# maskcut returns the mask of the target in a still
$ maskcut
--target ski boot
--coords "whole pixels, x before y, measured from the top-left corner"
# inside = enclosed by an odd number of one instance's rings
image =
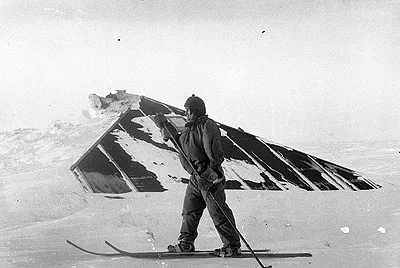
[[[168,252],[174,253],[187,252],[193,252],[195,251],[195,247],[193,243],[189,242],[182,241],[178,244],[172,245],[167,246]]]
[[[240,255],[241,255],[241,248],[239,247],[233,247],[229,245],[226,245],[221,248],[217,249],[216,248],[214,254],[219,257],[236,257]]]

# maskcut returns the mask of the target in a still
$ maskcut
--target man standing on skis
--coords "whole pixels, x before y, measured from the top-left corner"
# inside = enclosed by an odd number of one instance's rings
[[[168,122],[165,115],[159,114],[154,117],[155,124],[160,128],[165,140],[171,139],[177,142],[183,152],[180,153],[180,160],[183,167],[191,176],[185,194],[182,214],[183,218],[179,237],[178,238],[179,244],[167,246],[170,252],[190,252],[195,250],[194,242],[198,235],[197,230],[202,215],[205,208],[207,208],[224,246],[220,249],[216,249],[216,253],[227,257],[236,256],[241,254],[240,243],[240,238],[234,227],[235,222],[233,214],[226,202],[226,197],[224,188],[226,183],[223,170],[221,165],[224,160],[224,156],[221,144],[221,136],[219,128],[215,122],[206,115],[206,109],[204,101],[198,97],[193,95],[186,100],[184,107],[186,111],[187,121],[185,128],[179,135],[172,124]],[[197,172],[193,171],[193,166]],[[211,195],[216,199],[214,200]]]

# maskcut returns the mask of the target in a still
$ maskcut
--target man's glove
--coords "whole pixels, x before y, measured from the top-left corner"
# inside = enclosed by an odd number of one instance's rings
[[[208,168],[201,174],[199,179],[198,181],[199,189],[204,190],[204,191],[213,193],[218,188],[218,184],[223,180],[223,176],[222,178],[218,178],[218,176],[216,172],[212,169],[210,167],[206,167]]]
[[[208,166],[204,172],[200,175],[202,180],[206,180],[212,183],[216,181],[217,179],[218,181],[218,176],[216,172]]]
[[[203,173],[207,168],[208,166],[206,162],[205,161],[201,161],[197,160],[194,162],[194,166],[199,174],[203,174]]]
[[[165,128],[167,127],[164,127],[160,129],[161,134],[163,138],[163,141],[166,142],[170,139],[172,138],[169,133],[167,129]]]
[[[158,128],[160,128],[160,131],[164,141],[166,142],[173,137],[170,136],[172,135],[178,136],[176,129],[173,127],[171,123],[169,123],[167,119],[164,115],[164,114],[159,113],[153,117],[155,123]]]
[[[154,121],[158,128],[162,129],[163,128],[164,128],[166,123],[168,122],[167,119],[164,115],[164,114],[159,113],[154,116]]]

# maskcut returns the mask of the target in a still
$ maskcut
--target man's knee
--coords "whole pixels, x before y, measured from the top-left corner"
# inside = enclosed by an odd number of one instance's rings
[[[203,211],[189,211],[183,210],[182,213],[182,217],[185,219],[200,219],[202,217]]]

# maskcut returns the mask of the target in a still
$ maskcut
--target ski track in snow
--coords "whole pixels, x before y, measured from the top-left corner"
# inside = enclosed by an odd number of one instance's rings
[[[0,133],[0,149],[2,176],[0,186],[0,249],[0,267],[160,267],[259,267],[253,259],[205,259],[152,261],[119,257],[109,258],[92,256],[77,250],[66,243],[64,239],[69,239],[88,249],[101,252],[113,252],[104,243],[105,239],[128,251],[147,251],[164,250],[167,245],[176,242],[181,220],[181,209],[185,185],[170,179],[167,186],[168,191],[161,193],[129,193],[121,195],[125,199],[109,199],[100,194],[86,194],[68,168],[111,123],[111,119],[103,118],[74,124],[58,122],[47,130],[24,129]],[[379,190],[351,192],[347,191],[313,192],[297,191],[280,192],[227,190],[228,203],[235,213],[238,228],[253,248],[270,248],[274,251],[301,251],[313,253],[313,258],[285,259],[261,259],[265,265],[271,264],[275,267],[400,267],[400,195],[399,185],[400,165],[399,156],[400,141],[383,142],[378,141],[328,144],[298,144],[291,147],[356,170],[385,187]],[[174,173],[170,176],[187,177],[173,153],[153,146],[153,150],[141,156],[140,161],[159,177],[165,175],[165,166],[174,167]],[[199,237],[196,242],[197,249],[212,249],[220,246],[220,240],[206,211],[199,227]],[[136,153],[143,149],[143,141],[120,136],[119,144]],[[244,167],[235,171],[239,174],[257,172]],[[156,129],[152,129],[154,141],[163,142]],[[162,159],[166,165],[154,165],[154,158]],[[226,161],[224,168],[230,172],[230,162]]]

